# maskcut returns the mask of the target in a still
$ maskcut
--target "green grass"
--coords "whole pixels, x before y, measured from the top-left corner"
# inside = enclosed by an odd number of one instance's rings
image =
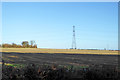
[[[6,66],[10,66],[14,67],[19,68],[25,67],[25,64],[17,64],[5,63]]]

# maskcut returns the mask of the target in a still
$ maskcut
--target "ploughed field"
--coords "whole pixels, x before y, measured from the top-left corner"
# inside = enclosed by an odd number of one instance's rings
[[[78,67],[76,66],[88,67],[90,65],[100,65],[117,66],[118,64],[118,55],[108,55],[109,53],[116,54],[118,53],[115,51],[93,50],[76,50],[74,54],[72,50],[71,52],[69,49],[70,54],[66,52],[69,52],[65,50],[62,50],[65,52],[61,53],[60,54],[60,50],[58,48],[58,52],[57,54],[57,50],[54,50],[46,49],[46,52],[45,49],[41,50],[41,53],[38,52],[40,51],[35,51],[39,49],[19,49],[20,48],[16,49],[12,48],[11,49],[7,48],[9,49],[3,49],[2,54],[3,61],[6,63],[17,64],[27,64],[31,63],[38,64],[52,65],[56,65],[65,66],[65,65],[70,66],[72,65]],[[86,53],[91,53],[93,52],[94,54],[85,54]],[[100,54],[95,54],[97,51],[97,53],[102,53],[102,55]],[[51,52],[55,51],[54,52],[54,53]],[[83,53],[83,54],[81,53],[82,51]],[[79,51],[80,53],[77,52]],[[31,50],[31,52],[29,51]]]
[[[64,49],[66,50],[58,49],[30,49],[26,48],[26,49],[21,48],[23,49],[16,48],[18,49],[10,48],[4,48],[0,53],[2,60],[1,62],[2,64],[2,80],[11,79],[9,80],[14,80],[18,79],[22,80],[34,80],[32,79],[41,80],[107,80],[118,80],[118,78],[120,78],[118,75],[120,72],[118,68],[118,58],[117,51],[93,50],[70,50]]]

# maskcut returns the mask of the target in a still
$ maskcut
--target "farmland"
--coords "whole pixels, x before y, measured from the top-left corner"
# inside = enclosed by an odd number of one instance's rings
[[[50,66],[54,65],[60,67],[58,68],[62,67],[62,68],[65,73],[62,75],[66,75],[66,72],[68,71],[64,71],[64,68],[66,68],[70,71],[67,74],[67,75],[69,79],[71,74],[72,76],[72,78],[75,77],[75,76],[77,77],[81,75],[82,73],[82,78],[87,75],[90,75],[88,74],[91,70],[93,71],[94,74],[99,75],[98,78],[101,76],[103,76],[102,74],[104,71],[104,75],[110,74],[111,75],[113,74],[113,76],[108,76],[116,80],[117,78],[117,74],[116,76],[118,69],[117,71],[118,61],[118,52],[116,51],[98,50],[79,50],[61,49],[45,49],[21,48],[3,48],[2,51],[2,59],[4,63],[4,65],[8,66],[17,67],[25,67],[26,65],[33,64],[41,66],[48,65],[46,66]],[[22,71],[21,76],[18,76],[18,73],[11,73],[14,75],[18,77],[24,76],[25,73],[23,71],[25,70],[21,70],[24,68],[19,69]],[[10,70],[10,67],[7,67],[3,66],[3,74],[4,75],[6,76],[6,74],[4,74],[4,72],[8,71],[9,68]],[[91,69],[90,71],[85,72],[84,69],[87,69],[88,67],[88,69],[93,68],[93,70]],[[32,69],[34,71],[33,69],[38,69],[39,71],[39,68],[35,67],[33,68],[29,68]],[[80,69],[82,70],[80,75],[79,73],[78,73]],[[57,69],[58,73],[61,75],[61,72],[59,73],[59,69]],[[107,78],[105,76],[100,80],[104,80],[103,78]],[[82,80],[90,80],[86,78]],[[7,77],[10,77],[9,72]],[[52,70],[52,72],[56,71],[57,70]],[[57,80],[63,80],[61,79],[54,79]],[[12,68],[15,71],[16,68]],[[97,69],[98,72],[94,72]],[[71,67],[74,69],[76,70],[72,70]],[[37,71],[35,74],[38,75]],[[59,78],[60,77],[56,75],[56,77],[57,77]],[[101,68],[105,68],[106,69],[101,69]],[[43,71],[44,73],[44,69],[42,69]],[[51,73],[52,75],[55,73]],[[43,80],[47,80],[48,79],[44,79]],[[70,79],[70,80],[74,80],[74,79]],[[31,72],[30,76],[32,74]],[[107,72],[110,71],[112,72]],[[48,73],[47,76],[49,75]],[[115,72],[114,70],[115,68]],[[6,78],[5,76],[4,78]],[[49,78],[48,76],[47,78]],[[49,70],[48,71],[49,73]],[[28,72],[29,74],[29,71]],[[73,75],[74,73],[74,76]]]
[[[118,55],[117,57],[118,52],[116,51],[99,50],[73,50],[67,49],[69,50],[65,49],[36,49],[22,48],[18,49],[20,48],[3,48],[2,51],[3,52],[2,56],[4,61],[8,63],[17,63],[24,64],[29,63],[46,64],[68,65],[83,66],[81,65],[87,66],[93,64],[99,65],[99,64],[116,65],[118,64]]]
[[[107,55],[118,55],[118,51],[114,51],[104,50],[83,50],[75,49],[77,50],[73,49],[48,49],[34,48],[2,48],[2,52],[12,52],[25,53],[60,53],[73,54],[94,54]]]

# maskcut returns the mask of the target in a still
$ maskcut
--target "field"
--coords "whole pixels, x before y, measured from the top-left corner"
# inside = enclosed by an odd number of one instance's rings
[[[61,69],[65,70],[63,69],[65,68],[69,69],[68,70],[72,68],[76,70],[70,70],[68,77],[71,75],[75,74],[77,77],[81,75],[80,73],[79,75],[78,73],[80,69],[81,69],[84,71],[80,71],[82,74],[82,75],[90,75],[88,74],[90,71],[85,73],[84,69],[88,69],[93,68],[94,70],[92,70],[94,74],[100,75],[97,77],[103,76],[102,74],[103,72],[105,73],[104,75],[110,74],[111,75],[113,74],[113,76],[109,76],[111,78],[115,80],[119,76],[115,75],[117,74],[116,69],[118,72],[118,52],[116,51],[98,50],[78,50],[60,49],[41,49],[19,48],[3,48],[2,51],[2,62],[5,64],[3,65],[15,67],[16,70],[16,67],[22,67],[20,68],[27,66],[25,65],[33,64],[41,66],[45,65],[50,66],[52,66],[65,67]],[[4,72],[9,71],[10,67],[6,68],[7,67],[3,66],[3,70]],[[82,79],[84,80],[88,80],[90,79]],[[101,69],[103,68],[105,68],[105,70]],[[95,70],[96,69],[100,69],[101,70]],[[47,68],[48,72],[50,71]],[[24,72],[21,74],[24,75]],[[17,76],[19,75],[16,72]],[[98,79],[101,80],[105,80],[103,79]],[[113,70],[111,69],[115,69],[115,71]],[[24,70],[19,69],[22,71]],[[65,71],[64,76],[66,73]],[[55,80],[59,80],[58,79],[55,79]],[[63,79],[59,79],[60,80],[62,80]],[[34,72],[33,68],[32,69]],[[44,73],[44,68],[43,71]],[[29,74],[29,69],[28,72]],[[7,75],[10,76],[12,75]],[[35,67],[34,69],[36,69]],[[102,77],[104,78],[106,77]],[[47,80],[46,78],[45,80]],[[79,78],[78,80],[80,80]],[[54,70],[53,71],[54,73]],[[72,71],[74,72],[71,72]],[[60,73],[61,75],[61,72]],[[53,73],[52,74],[53,76]],[[82,77],[83,78],[83,76]]]
[[[2,50],[3,54],[2,55],[3,59],[6,63],[10,63],[23,64],[30,63],[45,64],[49,64],[66,65],[70,65],[81,66],[79,65],[84,66],[88,66],[92,64],[96,64],[97,65],[101,64],[112,65],[117,65],[118,63],[118,55],[117,57],[118,52],[116,51],[99,50],[75,50],[59,49],[37,49],[31,48],[33,49],[27,48],[3,48]],[[103,55],[98,55],[101,54]]]
[[[118,55],[118,51],[106,50],[83,50],[75,49],[77,50],[71,49],[47,49],[33,48],[2,48],[2,52],[12,52],[25,53],[61,53],[74,54],[98,54],[102,55],[100,54],[107,55]]]

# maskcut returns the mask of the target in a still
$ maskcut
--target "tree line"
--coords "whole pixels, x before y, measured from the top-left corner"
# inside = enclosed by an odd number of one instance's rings
[[[24,40],[21,44],[21,45],[13,43],[11,44],[7,44],[7,43],[0,45],[0,47],[5,48],[37,48],[37,45],[34,40],[29,41],[31,42],[25,41]]]

